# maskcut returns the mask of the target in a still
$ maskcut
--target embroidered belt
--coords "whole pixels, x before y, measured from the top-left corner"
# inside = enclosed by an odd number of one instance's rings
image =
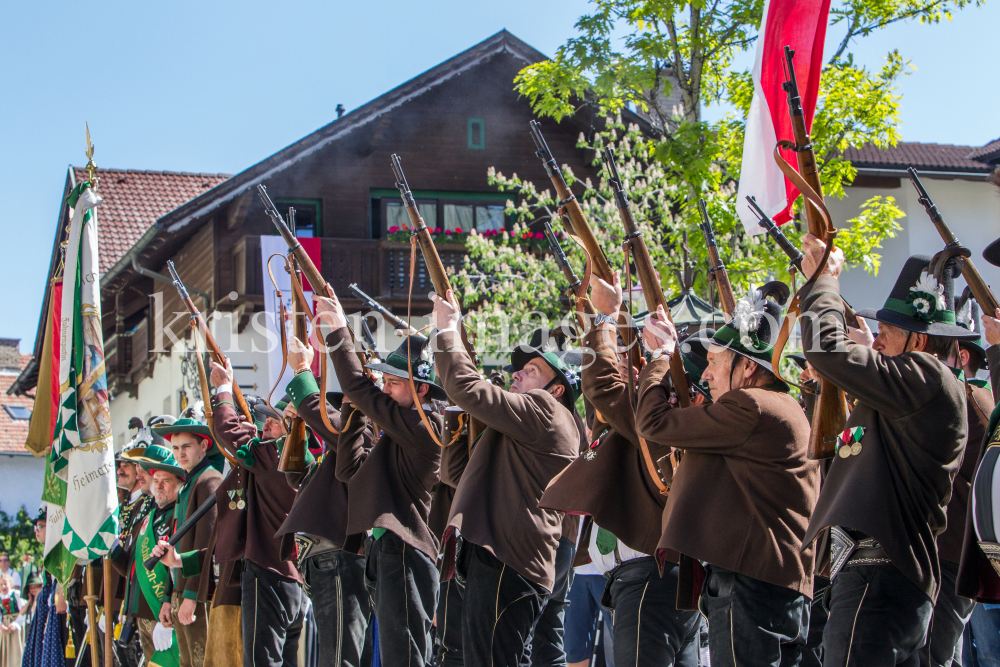
[[[838,572],[845,567],[881,564],[891,564],[891,560],[887,556],[879,542],[873,538],[859,536],[855,538],[848,530],[834,525],[830,530],[831,546],[831,580],[835,577]]]

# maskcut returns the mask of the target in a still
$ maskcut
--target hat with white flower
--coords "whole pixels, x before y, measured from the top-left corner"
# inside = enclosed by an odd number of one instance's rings
[[[712,340],[712,344],[727,348],[773,372],[771,359],[782,321],[782,307],[789,295],[789,287],[780,281],[772,281],[758,288],[752,286],[746,295],[736,303],[731,320],[717,331]]]
[[[540,359],[556,372],[553,381],[563,384],[566,389],[563,395],[563,402],[569,410],[573,410],[576,400],[581,393],[581,379],[579,365],[570,362],[583,359],[578,352],[565,350],[555,351],[544,351],[526,344],[521,344],[514,348],[511,355],[511,365],[513,372],[521,371],[529,361],[536,358]]]
[[[907,259],[889,296],[880,310],[869,309],[857,311],[858,316],[894,326],[909,332],[969,340],[978,339],[978,334],[973,333],[957,324],[954,302],[954,278],[958,271],[952,263],[940,272],[940,279],[931,268],[931,257],[916,255]]]
[[[409,335],[398,348],[387,357],[384,363],[368,364],[366,368],[388,375],[405,379],[410,377],[408,367],[412,364],[414,381],[430,385],[430,397],[439,400],[447,400],[447,396],[444,390],[438,383],[427,338],[420,335]]]

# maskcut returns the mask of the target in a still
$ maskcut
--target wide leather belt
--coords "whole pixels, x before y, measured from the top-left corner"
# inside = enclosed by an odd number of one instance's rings
[[[340,550],[342,546],[328,539],[319,537],[314,537],[301,533],[295,533],[294,539],[298,547],[298,556],[297,560],[301,571],[301,566],[307,558],[332,551]]]
[[[891,561],[878,541],[874,539],[834,525],[831,529],[831,580],[835,577],[838,572],[845,567],[885,564],[891,564]]]

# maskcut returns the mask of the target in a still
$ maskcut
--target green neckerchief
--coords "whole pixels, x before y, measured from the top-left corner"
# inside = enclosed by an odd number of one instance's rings
[[[196,483],[201,474],[208,468],[211,463],[207,455],[197,464],[193,470],[189,472],[189,477],[181,487],[179,491],[175,507],[175,517],[179,526],[187,519],[187,511],[191,494]]]
[[[963,369],[952,367],[946,365],[949,369],[956,377],[959,381],[965,383],[966,379]]]
[[[611,554],[617,546],[618,540],[614,534],[598,526],[598,532],[595,540],[595,544],[600,554],[605,555]]]
[[[379,527],[374,527],[372,530],[373,538],[378,541],[387,531],[387,529]]]
[[[975,387],[984,389],[988,388],[989,384],[987,380],[976,378],[969,378],[968,381],[969,384]]]

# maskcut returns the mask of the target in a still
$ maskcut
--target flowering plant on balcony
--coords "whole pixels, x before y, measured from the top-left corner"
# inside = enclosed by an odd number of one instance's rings
[[[430,228],[432,240],[437,244],[465,244],[470,233],[459,228],[452,229]],[[393,226],[388,229],[387,240],[394,242],[409,242],[411,231],[410,226]]]

